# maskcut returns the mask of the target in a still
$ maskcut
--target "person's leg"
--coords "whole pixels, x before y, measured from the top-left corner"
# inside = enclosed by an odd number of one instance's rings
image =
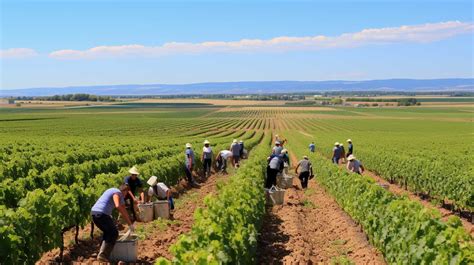
[[[271,189],[271,180],[270,182],[271,174],[271,170],[267,165],[267,172],[265,182],[265,188],[269,189],[270,187]]]
[[[194,179],[193,179],[191,170],[187,167],[189,166],[185,166],[185,171],[187,179],[189,183],[194,183]]]
[[[306,189],[308,185],[309,176],[309,172],[302,172],[302,185],[303,189]]]
[[[226,172],[227,166],[227,159],[223,159],[222,164],[222,172]]]
[[[118,237],[118,231],[116,226],[111,216],[103,214],[99,215],[93,215],[93,221],[98,228],[103,231],[103,241],[98,255],[98,259],[104,261],[108,260],[115,244]]]
[[[270,183],[270,187],[272,186],[276,186],[276,180],[278,172],[278,170],[274,169],[270,169],[271,173]]]

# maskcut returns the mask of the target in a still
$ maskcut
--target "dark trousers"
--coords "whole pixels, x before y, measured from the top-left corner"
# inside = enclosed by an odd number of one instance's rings
[[[278,172],[278,170],[276,169],[272,169],[269,167],[267,167],[267,173],[265,185],[265,188],[271,188],[271,186],[276,186],[276,179]]]
[[[194,180],[192,174],[192,169],[189,169],[188,166],[185,166],[185,172],[188,182],[190,182],[190,183],[194,182]]]
[[[233,155],[233,158],[234,164],[238,164],[240,160],[240,156],[236,155]]]
[[[103,233],[103,239],[106,243],[115,244],[119,234],[116,226],[111,216],[104,214],[92,214],[92,219],[94,223]]]
[[[227,165],[227,159],[222,158],[217,161],[217,165],[218,169],[222,172],[226,171]]]
[[[211,171],[211,167],[212,159],[204,159],[203,164],[204,169],[204,173],[210,173]]]
[[[332,161],[334,162],[332,163],[338,164],[340,159],[340,157],[333,157]]]
[[[308,185],[308,183],[310,172],[306,171],[308,172],[302,172],[299,174],[299,178],[303,189],[306,189]]]
[[[130,209],[132,213],[134,220],[137,220],[137,213],[136,215],[134,204],[135,204],[134,201],[130,195],[130,194],[127,193],[127,194],[124,199],[127,207],[130,207]]]

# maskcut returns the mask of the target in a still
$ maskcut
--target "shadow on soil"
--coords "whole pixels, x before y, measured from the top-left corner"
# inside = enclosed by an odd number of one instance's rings
[[[292,252],[284,248],[289,241],[290,237],[284,232],[280,226],[283,222],[283,220],[272,212],[272,207],[267,207],[260,235],[259,236],[258,241],[257,258],[258,256],[257,264],[283,264],[283,258]]]

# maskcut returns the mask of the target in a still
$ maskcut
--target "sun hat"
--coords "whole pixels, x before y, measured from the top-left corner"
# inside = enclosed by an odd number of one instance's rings
[[[350,160],[354,160],[357,158],[353,155],[349,155],[347,159]]]
[[[287,153],[287,149],[283,149],[281,152],[282,154],[286,154]]]
[[[308,157],[309,156],[305,155],[304,154],[303,159],[308,159]]]
[[[207,139],[206,141],[205,139],[204,144],[210,144],[210,143]]]
[[[133,175],[139,175],[138,168],[137,170],[136,166],[132,166],[134,167],[130,168],[128,172]]]
[[[243,143],[243,141],[241,140],[239,140],[239,143]]]
[[[348,139],[347,142],[352,142],[352,140],[350,139]]]
[[[237,143],[237,139],[235,139],[234,138],[233,143]]]
[[[275,144],[278,145],[281,143],[279,141],[275,141]]]
[[[186,145],[186,148],[190,148],[193,146],[189,143],[186,143],[185,147]]]
[[[339,146],[343,146],[342,142],[341,144],[340,142]]]
[[[155,186],[157,183],[157,178],[156,176],[152,176],[148,179],[147,184],[149,184],[151,186]]]
[[[275,137],[279,137],[279,135],[275,135]]]
[[[341,143],[337,142],[333,145],[337,146]]]

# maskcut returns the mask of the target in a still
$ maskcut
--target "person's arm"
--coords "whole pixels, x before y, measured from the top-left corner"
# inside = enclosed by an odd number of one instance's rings
[[[142,203],[146,202],[145,201],[145,198],[144,193],[141,189],[140,194],[140,198]]]
[[[192,159],[190,155],[188,154],[187,153],[188,165],[188,169],[191,169],[192,167]]]
[[[351,162],[348,162],[346,166],[347,170],[351,171],[351,164],[350,166]]]
[[[299,162],[295,169],[295,174],[298,174],[298,169],[300,165],[300,164]]]
[[[129,190],[128,193],[132,199],[134,203],[138,203],[138,202],[135,197],[133,193]]]
[[[120,203],[120,197],[118,194],[114,194],[113,197],[113,199],[115,206],[120,213],[123,217],[127,223],[128,225],[132,226],[133,224],[130,219],[127,211],[125,207],[125,205]]]
[[[361,163],[360,165],[361,170],[362,168],[361,172],[362,174],[365,170],[365,169]]]
[[[310,165],[310,176],[314,176],[313,171],[312,165]]]

